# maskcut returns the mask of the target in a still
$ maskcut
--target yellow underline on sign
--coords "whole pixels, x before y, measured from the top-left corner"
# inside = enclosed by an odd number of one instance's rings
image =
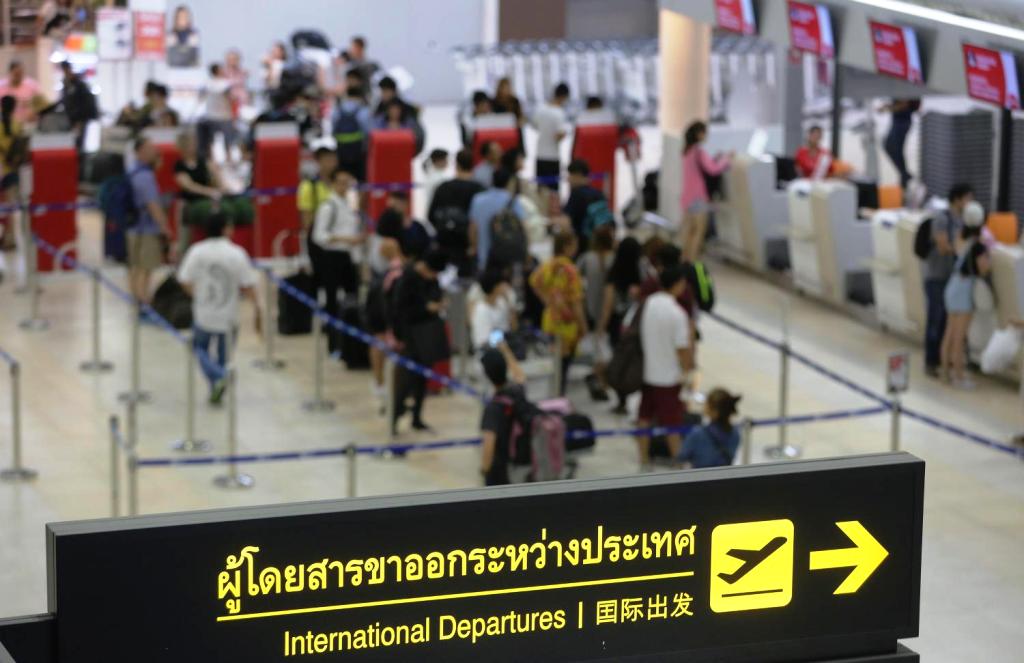
[[[689,577],[694,575],[693,570],[669,573],[583,581],[513,588],[496,589],[428,596],[393,599],[365,602],[243,614],[219,616],[217,622],[254,619],[366,608],[470,598],[514,594],[628,583]]]

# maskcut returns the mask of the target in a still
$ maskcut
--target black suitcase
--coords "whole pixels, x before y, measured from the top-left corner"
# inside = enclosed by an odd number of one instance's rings
[[[574,437],[572,433],[581,432],[593,433],[594,429],[593,423],[590,417],[584,414],[578,413],[572,413],[563,416],[566,428],[566,451],[573,452],[593,448],[595,444],[595,438],[591,435],[584,437]]]
[[[278,333],[282,335],[293,335],[308,334],[312,332],[312,321],[313,317],[311,309],[283,289],[278,289],[278,315],[277,319]],[[315,298],[316,294],[313,278],[308,272],[299,272],[284,279],[284,282],[299,290],[310,297]]]
[[[370,368],[369,347],[357,338],[332,327],[329,338],[329,351],[334,352],[340,352],[342,359],[350,370],[362,370]],[[366,331],[363,308],[356,300],[346,299],[340,306],[340,320],[350,326]]]

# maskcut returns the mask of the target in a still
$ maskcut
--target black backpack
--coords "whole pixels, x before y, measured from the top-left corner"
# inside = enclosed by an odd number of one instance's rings
[[[528,240],[522,222],[514,209],[515,196],[511,196],[509,202],[490,221],[491,241],[490,255],[507,265],[520,264],[526,261],[528,250]]]
[[[462,208],[455,206],[449,206],[436,211],[432,223],[436,231],[436,237],[437,243],[441,248],[461,252],[465,251],[468,247],[469,217]]]
[[[933,227],[933,218],[929,217],[922,222],[918,227],[915,234],[913,250],[916,256],[922,260],[926,260],[931,254],[935,245],[932,227]],[[953,241],[952,232],[948,232],[951,243]],[[948,226],[951,230],[952,225]]]
[[[641,390],[643,386],[644,354],[641,337],[640,325],[644,308],[642,303],[637,309],[628,327],[624,329],[613,351],[612,357],[606,369],[607,384],[621,396],[624,397]]]

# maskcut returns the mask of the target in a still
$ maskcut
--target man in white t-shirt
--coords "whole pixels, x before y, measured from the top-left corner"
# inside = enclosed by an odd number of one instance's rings
[[[644,381],[638,417],[638,428],[654,426],[678,427],[684,423],[685,406],[679,396],[685,374],[693,368],[693,354],[688,315],[678,302],[686,287],[685,272],[681,265],[665,268],[660,277],[662,289],[645,300],[641,314],[640,333],[644,356]],[[666,435],[666,441],[672,458],[678,457],[681,447],[681,435],[677,432]],[[650,438],[642,435],[638,440],[642,467],[650,463]]]
[[[358,268],[365,239],[361,219],[358,213],[349,202],[349,193],[355,180],[352,174],[343,169],[337,169],[332,178],[332,192],[328,199],[321,203],[316,213],[310,239],[320,250],[313,270],[325,292],[325,309],[328,314],[339,318],[338,289],[342,290],[345,295],[353,297],[358,294],[360,281]],[[340,354],[341,335],[331,333],[328,340],[329,353]]]
[[[189,248],[179,268],[178,279],[183,287],[193,297],[193,343],[203,372],[210,384],[210,403],[216,405],[220,403],[226,385],[224,370],[227,363],[229,343],[233,344],[239,324],[239,306],[241,295],[251,300],[255,308],[255,326],[258,334],[261,330],[261,319],[255,291],[257,276],[246,251],[230,240],[232,228],[224,212],[216,212],[208,219],[206,227],[208,238],[196,243]],[[211,354],[211,347],[215,347],[216,359]]]
[[[564,106],[570,96],[569,87],[564,83],[559,83],[554,91],[554,95],[548,104],[536,109],[531,122],[538,132],[536,156],[536,174],[540,185],[552,190],[558,191],[558,178],[560,174],[560,143],[567,134],[569,129]]]

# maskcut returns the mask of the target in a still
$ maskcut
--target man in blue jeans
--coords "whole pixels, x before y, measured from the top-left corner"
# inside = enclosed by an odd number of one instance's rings
[[[925,344],[926,374],[935,377],[939,376],[940,350],[946,324],[944,292],[956,262],[956,243],[964,227],[963,214],[965,206],[974,199],[974,192],[970,184],[957,184],[951,188],[948,198],[948,210],[937,213],[931,222],[932,248],[924,263],[924,284],[927,310]]]
[[[179,268],[178,278],[184,288],[193,298],[193,343],[202,370],[210,385],[210,404],[219,405],[226,387],[225,372],[229,348],[237,335],[239,320],[239,303],[243,295],[252,301],[255,309],[255,326],[258,334],[261,329],[261,318],[255,290],[257,276],[244,249],[230,241],[232,228],[224,212],[217,212],[210,217],[207,223],[208,238],[190,246]],[[215,349],[216,360],[211,353],[211,346]]]

